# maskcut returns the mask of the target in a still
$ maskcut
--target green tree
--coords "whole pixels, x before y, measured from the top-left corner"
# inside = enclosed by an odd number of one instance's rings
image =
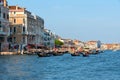
[[[57,39],[55,41],[55,46],[57,47],[61,47],[64,43]]]

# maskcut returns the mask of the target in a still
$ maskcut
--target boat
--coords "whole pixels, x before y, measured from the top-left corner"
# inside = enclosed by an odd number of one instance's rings
[[[88,52],[82,52],[83,57],[88,57],[89,56]]]
[[[51,53],[50,53],[40,52],[42,53],[38,53],[36,54],[40,57],[50,57],[51,55]]]
[[[74,53],[72,53],[71,56],[80,56],[80,53],[76,52]]]
[[[65,53],[59,52],[53,52],[53,54],[52,52],[53,56],[61,56]]]

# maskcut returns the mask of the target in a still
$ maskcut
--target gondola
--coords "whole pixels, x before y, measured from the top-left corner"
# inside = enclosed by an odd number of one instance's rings
[[[84,57],[88,57],[89,56],[88,52],[83,52],[82,55]]]
[[[52,55],[50,53],[40,52],[42,53],[38,53],[36,54],[40,57],[50,57]]]
[[[59,52],[53,52],[53,54],[52,52],[53,56],[61,56],[65,53]]]
[[[72,53],[71,56],[80,56],[80,53],[74,52],[76,53]]]

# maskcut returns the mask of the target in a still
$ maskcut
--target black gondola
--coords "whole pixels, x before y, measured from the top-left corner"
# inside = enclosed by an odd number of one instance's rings
[[[84,52],[82,53],[83,57],[88,57],[89,56],[88,52]]]
[[[40,57],[50,57],[52,55],[50,53],[46,53],[42,52],[44,53],[38,53],[36,54]]]
[[[53,52],[53,54],[52,52],[53,56],[61,56],[65,53],[59,52]]]
[[[77,53],[72,53],[71,56],[80,56],[80,53],[79,53],[75,52]]]

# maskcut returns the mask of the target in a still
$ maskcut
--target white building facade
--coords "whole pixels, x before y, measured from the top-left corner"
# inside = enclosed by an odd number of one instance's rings
[[[44,29],[44,46],[48,47],[46,48],[51,48],[51,49],[55,47],[55,36],[50,30],[46,29]]]

